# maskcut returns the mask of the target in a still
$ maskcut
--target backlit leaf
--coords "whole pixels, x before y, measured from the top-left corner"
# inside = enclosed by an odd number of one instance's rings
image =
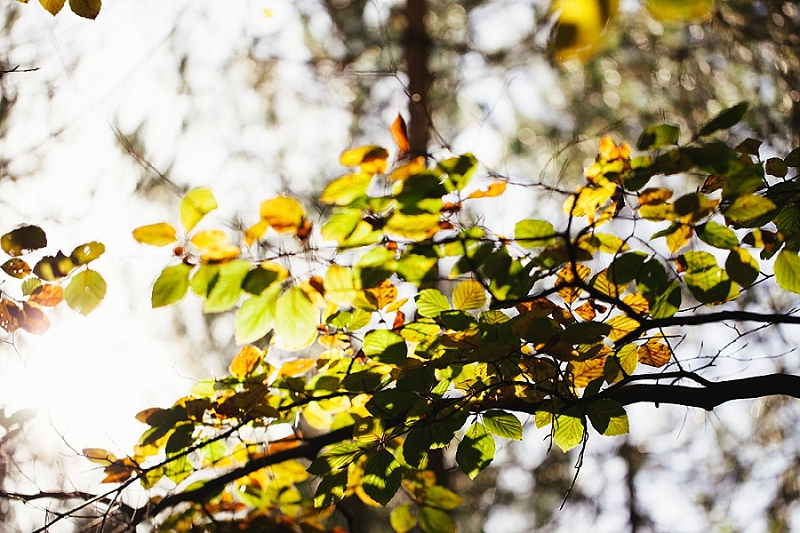
[[[193,244],[202,250],[217,247],[227,242],[229,237],[221,230],[201,230],[194,235],[191,240],[192,244]]]
[[[405,360],[408,354],[408,349],[402,336],[392,331],[381,329],[377,329],[369,332],[365,335],[363,345],[364,354],[380,362],[390,364],[397,364]]]
[[[637,144],[639,150],[652,150],[666,146],[678,144],[680,136],[680,127],[669,124],[661,124],[647,127],[640,137]]]
[[[37,276],[46,281],[54,281],[67,276],[75,267],[71,259],[60,251],[54,256],[45,256],[34,266],[33,271]]]
[[[261,219],[267,221],[272,228],[278,233],[287,232],[292,232],[296,233],[303,225],[305,218],[305,212],[299,201],[293,198],[283,196],[279,196],[261,203],[260,212]]]
[[[462,310],[470,310],[482,308],[486,302],[486,292],[482,284],[476,280],[467,280],[457,285],[453,292],[453,305],[455,309]]]
[[[64,291],[64,298],[69,307],[85,315],[89,314],[103,299],[106,293],[106,282],[98,272],[88,269],[74,275]]]
[[[237,344],[246,344],[254,342],[264,337],[273,327],[277,302],[281,289],[280,284],[273,284],[257,296],[252,296],[243,303],[236,315],[235,334]]]
[[[393,529],[398,533],[406,533],[412,529],[417,523],[417,521],[411,513],[411,503],[404,503],[394,507],[390,514],[390,523]]]
[[[400,465],[391,453],[384,448],[377,451],[367,462],[364,469],[363,489],[373,499],[382,505],[387,505],[400,487],[402,479],[402,471]]]
[[[417,517],[421,529],[426,533],[456,533],[456,524],[447,513],[439,509],[426,506],[422,506],[418,512]]]
[[[708,223],[696,227],[697,236],[703,241],[711,246],[722,249],[732,249],[740,244],[736,235],[730,228],[709,220]]]
[[[64,290],[60,285],[44,284],[39,287],[32,292],[29,301],[45,307],[54,307],[64,300]]]
[[[551,223],[543,220],[529,219],[516,222],[515,229],[515,238],[520,245],[526,247],[542,247],[552,244],[555,234],[555,229]]]
[[[95,241],[94,241],[78,246],[71,252],[70,257],[71,261],[77,266],[87,264],[101,256],[105,251],[105,247],[102,243]]]
[[[800,294],[800,258],[797,253],[784,249],[778,255],[774,264],[774,271],[777,283],[783,288],[794,293]]]
[[[725,267],[729,277],[744,288],[750,287],[754,283],[758,276],[760,271],[758,263],[746,249],[738,247],[731,250],[726,260]]]
[[[442,311],[450,310],[450,304],[445,296],[439,291],[435,289],[426,289],[419,292],[415,297],[417,307],[417,311],[421,316],[434,318],[439,316]]]
[[[506,189],[507,185],[507,180],[499,180],[492,183],[485,189],[477,190],[471,193],[466,199],[475,199],[489,197],[495,197],[500,195],[504,193]]]
[[[3,271],[7,274],[18,279],[23,279],[31,273],[31,268],[24,260],[17,258],[12,258],[5,262],[2,266]]]
[[[180,215],[181,221],[186,231],[190,231],[210,212],[216,209],[218,205],[213,193],[208,189],[197,188],[190,191],[183,198],[180,205]]]
[[[117,457],[113,454],[102,448],[84,448],[82,451],[82,455],[92,462],[98,464],[105,465],[109,465],[117,460]]]
[[[484,425],[478,422],[474,422],[467,430],[458,446],[456,454],[456,461],[463,472],[473,479],[490,464],[494,457],[495,451],[495,444],[494,439]]]
[[[732,204],[723,212],[726,218],[740,225],[744,226],[758,218],[776,209],[776,205],[770,199],[756,195],[743,195],[736,198]]]
[[[39,278],[35,277],[29,277],[23,281],[21,288],[23,296],[27,296],[33,293],[38,287],[42,286],[42,282]]]
[[[397,294],[397,287],[392,284],[388,279],[384,279],[380,284],[375,287],[370,288],[363,291],[364,296],[368,302],[374,305],[375,310],[380,310],[386,307],[396,300]]]
[[[346,151],[340,156],[340,165],[350,167],[359,166],[363,172],[375,174],[376,173],[385,173],[387,166],[387,162],[389,154],[387,150],[379,146],[371,145],[356,148]]]
[[[136,241],[145,244],[159,247],[168,245],[177,241],[176,230],[173,226],[164,222],[139,227],[133,231],[133,236]]]
[[[523,435],[522,426],[518,418],[512,414],[501,410],[488,410],[483,415],[483,422],[486,428],[493,434],[503,438],[521,440]]]
[[[240,378],[244,377],[255,369],[263,359],[263,352],[257,348],[252,346],[244,346],[231,363],[230,370],[233,375]]]
[[[629,425],[627,415],[622,405],[615,401],[610,399],[600,399],[586,405],[585,410],[592,425],[601,435],[610,436],[617,436],[629,433]]]
[[[585,428],[582,418],[565,414],[560,414],[555,416],[553,424],[553,437],[556,444],[565,452],[579,445],[583,441]]]
[[[390,133],[398,150],[398,158],[402,158],[406,153],[410,151],[410,143],[408,138],[406,122],[399,112],[396,118],[390,127]]]
[[[189,286],[189,277],[192,267],[183,263],[164,268],[155,283],[152,291],[151,302],[153,308],[161,307],[175,303],[181,300],[185,296]]]
[[[69,4],[71,9],[75,14],[87,19],[95,19],[99,13],[101,8],[101,0],[69,0]]]
[[[348,205],[360,197],[365,196],[373,177],[373,174],[362,173],[360,174],[350,174],[337,178],[326,186],[320,198],[320,203],[337,205],[342,206]]]
[[[227,311],[235,307],[243,293],[242,284],[250,269],[250,265],[249,261],[241,260],[235,260],[219,265],[218,277],[210,291],[204,303],[204,312],[209,313],[217,313]]]
[[[45,233],[39,226],[29,226],[20,227],[5,234],[0,239],[0,245],[7,254],[13,256],[18,256],[26,251],[39,249],[44,247],[48,244]]]
[[[61,10],[65,4],[65,0],[40,0],[40,4],[49,12],[54,16],[58,14]]]
[[[50,327],[50,322],[48,318],[37,304],[34,303],[22,302],[22,319],[19,323],[19,327],[28,332],[39,335],[43,335]]]
[[[638,361],[642,364],[659,368],[667,364],[672,356],[670,348],[657,338],[652,338],[646,343],[638,348]]]
[[[288,350],[297,350],[309,346],[316,339],[319,320],[319,312],[305,294],[299,287],[292,287],[279,297],[276,306],[274,325],[275,333],[279,335],[282,347]]]

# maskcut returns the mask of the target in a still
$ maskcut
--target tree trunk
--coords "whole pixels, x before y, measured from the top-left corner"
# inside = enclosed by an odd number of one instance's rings
[[[408,130],[411,156],[428,156],[428,144],[430,136],[430,118],[428,104],[428,91],[431,81],[431,74],[429,70],[429,60],[431,41],[426,28],[424,18],[428,10],[427,0],[407,0],[405,13],[407,21],[407,25],[403,38],[403,42],[405,50],[405,61],[408,77],[408,85],[410,121]]]

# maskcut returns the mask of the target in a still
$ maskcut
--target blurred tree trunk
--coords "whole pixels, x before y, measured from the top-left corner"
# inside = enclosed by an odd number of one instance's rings
[[[428,11],[427,0],[408,0],[406,5],[405,12],[407,24],[403,39],[406,69],[409,78],[408,83],[410,123],[408,128],[411,156],[427,155],[430,135],[430,127],[428,93],[431,81],[431,74],[429,68],[429,63],[431,40],[425,25],[425,16]]]

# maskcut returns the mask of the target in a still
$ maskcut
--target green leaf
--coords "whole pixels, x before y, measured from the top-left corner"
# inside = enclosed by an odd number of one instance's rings
[[[433,283],[437,278],[439,273],[438,268],[438,258],[415,254],[404,253],[397,262],[397,274],[403,279],[416,286]]]
[[[243,260],[235,260],[219,265],[218,276],[204,303],[204,313],[217,313],[227,311],[233,308],[238,302],[243,292],[242,288],[242,284],[250,269],[250,262]]]
[[[450,310],[450,304],[445,296],[439,291],[435,289],[426,289],[421,291],[414,297],[417,305],[417,311],[420,316],[434,318],[439,316],[442,311]]]
[[[640,270],[647,256],[640,252],[631,252],[617,256],[609,267],[607,276],[610,281],[615,284],[625,284],[637,278]]]
[[[748,108],[747,102],[741,102],[731,107],[722,111],[702,127],[698,133],[698,136],[707,136],[719,130],[728,129],[739,122],[742,119]]]
[[[647,127],[640,137],[637,144],[639,150],[651,150],[671,145],[677,145],[680,137],[680,130],[679,126],[668,124],[661,124]]]
[[[353,282],[353,277],[351,269],[335,264],[328,267],[324,279],[324,284],[326,295],[333,301],[342,305],[351,305],[356,296],[356,291]]]
[[[251,297],[243,303],[236,316],[235,333],[237,344],[247,344],[255,342],[265,336],[273,328],[278,297],[281,291],[281,285],[276,283],[264,290],[260,295]]]
[[[494,457],[495,451],[495,444],[494,439],[484,425],[478,422],[474,422],[468,429],[458,447],[456,454],[456,460],[463,472],[473,479],[490,464]]]
[[[784,159],[784,161],[788,166],[793,167],[800,167],[800,147],[797,147],[790,152]]]
[[[555,232],[554,226],[549,222],[543,220],[531,219],[525,219],[516,223],[515,228],[515,238],[519,245],[527,248],[549,246],[554,242]]]
[[[88,314],[98,306],[105,296],[107,286],[105,281],[99,273],[89,269],[87,269],[74,275],[64,291],[64,298],[69,307],[79,312],[84,315]]]
[[[321,455],[315,459],[307,469],[309,473],[319,476],[326,476],[344,469],[351,463],[364,453],[364,451],[357,442],[345,442],[329,448]]]
[[[673,316],[680,308],[682,297],[680,284],[675,279],[665,288],[659,292],[647,295],[648,301],[650,305],[650,313],[653,318],[668,318]]]
[[[168,454],[173,454],[185,449],[191,445],[193,441],[194,424],[186,423],[177,426],[168,441],[165,447],[165,452]]]
[[[363,489],[373,499],[382,505],[386,506],[399,489],[402,481],[402,472],[400,464],[396,461],[392,453],[388,451],[384,448],[377,451],[367,462],[364,468]]]
[[[345,209],[331,215],[327,222],[323,226],[321,231],[323,239],[328,240],[335,241],[341,244],[346,239],[351,236],[361,221],[362,215],[360,209]],[[365,222],[366,228],[370,228],[369,224]]]
[[[452,491],[444,487],[437,485],[432,485],[425,488],[424,506],[433,507],[444,510],[451,510],[456,508],[463,503],[463,499]]]
[[[737,247],[731,250],[728,256],[725,264],[725,268],[730,278],[737,283],[745,288],[750,287],[757,278],[760,270],[758,263],[746,249]]]
[[[185,296],[189,286],[189,277],[192,267],[184,263],[166,267],[161,273],[155,283],[152,292],[151,299],[152,307],[157,308],[176,303],[181,300]]]
[[[288,350],[298,350],[312,344],[316,338],[319,321],[319,312],[303,291],[298,287],[292,287],[279,297],[276,305],[274,327],[276,334],[280,336],[283,347]]]
[[[417,522],[416,518],[413,517],[411,513],[411,503],[404,503],[395,507],[390,514],[390,523],[393,529],[398,533],[406,533],[412,529],[413,529]]]
[[[583,441],[585,429],[584,423],[582,417],[574,416],[566,414],[560,414],[555,416],[553,432],[553,437],[556,444],[565,452],[579,445]]]
[[[204,217],[204,216],[218,207],[217,202],[212,192],[208,189],[197,188],[192,190],[185,195],[180,204],[180,217],[183,225],[187,232],[191,231]]]
[[[323,508],[327,507],[343,498],[347,487],[347,471],[345,470],[337,474],[323,477],[316,490],[314,500],[314,506],[317,508]]]
[[[389,389],[376,392],[364,407],[374,416],[384,420],[388,420],[398,416],[409,409],[412,403],[419,398],[418,393],[411,391],[399,391],[395,389]]]
[[[500,410],[488,410],[483,415],[483,421],[487,429],[493,434],[502,438],[521,440],[523,435],[522,425],[517,417],[510,413]]]
[[[623,407],[620,403],[610,399],[601,399],[591,403],[586,406],[587,414],[592,425],[601,435],[610,436],[617,436],[629,433],[629,424],[627,415]]]
[[[731,250],[740,244],[735,233],[729,228],[712,221],[710,221],[705,224],[696,227],[696,234],[700,239],[711,246],[722,249],[726,249]]]
[[[218,278],[220,265],[203,263],[195,270],[190,279],[190,286],[195,294],[203,298],[207,297],[211,289]]]
[[[470,310],[479,309],[485,305],[486,301],[486,292],[482,284],[475,280],[467,280],[457,285],[453,293],[453,305],[456,310]]]
[[[439,509],[424,506],[419,509],[417,517],[421,528],[425,533],[456,533],[456,525],[450,516],[445,512]]]
[[[365,196],[373,177],[371,174],[365,173],[360,174],[349,174],[336,179],[326,186],[320,198],[320,203],[342,206],[349,204],[361,197]]]
[[[363,350],[366,355],[379,362],[390,364],[397,364],[407,359],[408,349],[403,337],[392,331],[381,329],[369,331],[364,338],[363,345]]]
[[[774,271],[777,283],[784,289],[795,293],[800,294],[800,256],[795,252],[784,249],[778,255],[774,264]]]
[[[436,167],[447,174],[448,178],[446,182],[448,189],[457,190],[463,189],[470,181],[477,167],[477,160],[472,154],[468,153],[461,156],[450,158],[440,162]]]
[[[105,247],[101,242],[93,241],[76,247],[71,253],[70,258],[73,263],[78,266],[87,264],[101,256],[105,251]]]
[[[773,211],[777,208],[775,204],[767,198],[756,195],[743,195],[736,198],[734,201],[724,212],[726,218],[742,226],[746,226],[760,217]]]
[[[36,277],[29,277],[22,282],[21,288],[23,296],[27,296],[33,293],[33,291],[42,285],[42,281]]]
[[[0,245],[7,254],[13,256],[19,256],[25,251],[33,250],[42,248],[47,245],[47,241],[45,233],[40,227],[28,225],[29,226],[22,226],[10,232],[3,235],[0,239]]]

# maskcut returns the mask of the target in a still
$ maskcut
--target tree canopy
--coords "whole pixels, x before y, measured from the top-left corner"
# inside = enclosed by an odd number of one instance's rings
[[[636,140],[612,135],[596,136],[594,160],[578,175],[555,183],[519,179],[484,167],[473,154],[428,154],[430,127],[426,96],[410,105],[411,128],[400,114],[389,129],[395,146],[362,145],[343,151],[339,163],[345,170],[311,199],[284,194],[270,198],[234,228],[208,216],[220,207],[211,188],[194,188],[183,194],[176,216],[131,230],[135,241],[171,252],[151,290],[152,308],[172,306],[187,298],[199,298],[204,314],[234,314],[236,355],[227,374],[199,381],[172,404],[144,409],[134,417],[146,428],[128,451],[87,448],[81,454],[104,471],[107,492],[20,493],[3,489],[0,496],[27,502],[46,498],[81,502],[47,518],[39,531],[76,517],[89,505],[103,510],[100,530],[126,531],[145,523],[160,531],[359,531],[358,516],[348,505],[391,506],[390,525],[398,533],[418,527],[426,533],[456,532],[452,514],[463,502],[435,453],[451,449],[456,468],[474,480],[493,462],[499,443],[539,431],[545,448],[586,451],[594,434],[618,439],[641,421],[627,415],[632,404],[669,404],[711,410],[729,401],[781,395],[800,398],[800,377],[790,372],[752,373],[722,379],[713,372],[723,354],[700,358],[688,353],[682,339],[690,329],[727,325],[736,344],[760,329],[800,325],[796,309],[776,311],[758,305],[758,293],[800,295],[800,146],[781,154],[743,126],[750,103],[740,101],[692,127],[650,120]],[[104,253],[105,245],[92,240],[67,253],[49,250],[43,229],[25,224],[1,236],[0,245],[9,258],[1,267],[8,277],[0,305],[0,329],[46,335],[48,308],[64,303],[81,314],[91,313],[105,297],[106,281],[90,264]],[[549,47],[557,60],[588,59],[617,7],[611,2],[590,3],[600,11],[571,19],[573,4],[565,0],[550,7],[555,20]],[[485,216],[498,201],[538,196],[536,214],[519,200],[499,217]],[[69,2],[72,11],[85,18],[97,17],[101,2]],[[0,420],[6,430],[22,425],[25,412]],[[663,3],[650,2],[656,16],[673,17]],[[145,501],[127,497],[138,485],[148,492]],[[54,16],[66,3],[41,1]],[[424,69],[411,79],[424,82],[431,74]]]

